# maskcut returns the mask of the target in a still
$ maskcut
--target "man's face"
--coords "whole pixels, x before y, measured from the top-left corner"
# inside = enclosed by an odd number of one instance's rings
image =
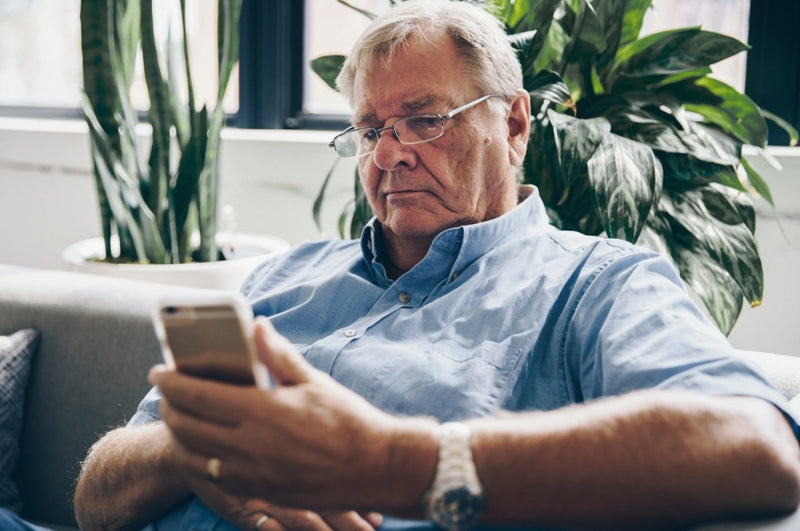
[[[506,117],[491,111],[487,101],[461,113],[446,123],[444,136],[430,142],[412,145],[401,144],[390,130],[384,131],[374,153],[359,159],[360,180],[369,202],[390,241],[417,240],[430,242],[439,232],[451,227],[478,222],[496,217],[511,209],[516,203],[515,169],[510,160],[508,139],[509,129]],[[387,66],[380,64],[356,84],[356,111],[353,122],[356,127],[370,126],[377,128],[389,126],[402,117],[424,113],[444,114],[483,95],[465,73],[451,38],[438,32],[427,39],[412,37]]]

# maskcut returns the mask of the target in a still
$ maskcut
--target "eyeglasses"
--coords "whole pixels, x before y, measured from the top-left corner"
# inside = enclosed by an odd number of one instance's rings
[[[337,154],[342,157],[364,157],[374,152],[383,131],[392,130],[397,140],[403,144],[410,145],[428,142],[443,136],[445,131],[444,127],[446,122],[458,114],[487,100],[498,95],[490,94],[481,97],[457,108],[444,115],[431,113],[409,116],[399,119],[389,126],[381,128],[365,127],[357,128],[351,127],[334,137],[329,146],[334,148]]]

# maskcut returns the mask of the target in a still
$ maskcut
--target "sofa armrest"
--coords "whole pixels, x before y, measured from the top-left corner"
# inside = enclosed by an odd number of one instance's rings
[[[151,314],[158,298],[166,292],[197,291],[191,288],[183,288],[60,271],[0,267],[0,334],[27,327],[35,327],[41,332],[40,341],[33,364],[26,396],[20,456],[15,475],[24,503],[22,515],[31,520],[52,525],[75,526],[72,495],[81,462],[92,444],[109,429],[124,424],[134,412],[139,401],[149,388],[146,378],[149,368],[160,360],[160,352],[151,321]]]
[[[744,350],[737,350],[736,353],[745,360],[751,362],[761,369],[766,379],[780,391],[787,400],[791,400],[800,394],[800,357],[782,354]]]

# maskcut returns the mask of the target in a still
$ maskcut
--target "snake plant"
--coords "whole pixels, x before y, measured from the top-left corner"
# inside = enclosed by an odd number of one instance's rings
[[[213,106],[197,108],[189,63],[189,45],[187,41],[185,0],[180,0],[181,50],[177,52],[166,42],[159,48],[155,34],[152,0],[82,0],[80,13],[83,67],[83,112],[90,131],[91,153],[105,247],[105,258],[109,261],[165,264],[193,261],[213,261],[217,259],[216,237],[220,135],[225,118],[221,103],[238,56],[238,23],[242,0],[218,0],[218,91]],[[137,134],[138,117],[130,99],[135,61],[140,51],[149,98],[148,120],[152,128],[152,139],[148,146]],[[178,75],[180,63],[184,71]]]
[[[484,3],[502,20],[522,65],[525,87],[532,96],[532,131],[521,180],[537,186],[554,225],[588,234],[615,237],[654,248],[669,257],[724,333],[730,333],[745,300],[754,307],[761,303],[763,287],[762,265],[754,236],[755,214],[752,198],[756,194],[773,203],[768,185],[742,155],[743,144],[764,148],[768,137],[765,116],[773,117],[735,89],[710,76],[712,64],[748,49],[747,45],[730,37],[691,26],[640,37],[642,22],[652,0],[490,0]],[[333,54],[312,60],[312,69],[332,87],[345,57]],[[355,210],[342,216],[350,215],[350,236],[355,237],[371,213],[356,182]],[[781,120],[777,120],[797,143],[797,131]],[[316,218],[328,180],[324,180],[315,208]]]

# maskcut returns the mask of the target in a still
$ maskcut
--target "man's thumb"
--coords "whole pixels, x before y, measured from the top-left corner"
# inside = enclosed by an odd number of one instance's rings
[[[269,320],[264,317],[257,317],[254,324],[254,338],[259,358],[266,366],[273,381],[278,385],[292,385],[310,380],[312,369],[286,338],[280,335],[274,328]]]

